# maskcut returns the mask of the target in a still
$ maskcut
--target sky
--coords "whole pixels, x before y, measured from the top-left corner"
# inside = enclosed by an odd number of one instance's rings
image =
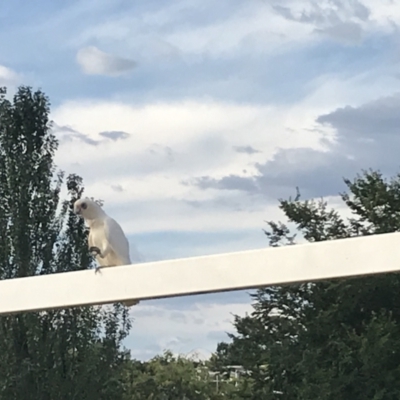
[[[386,176],[399,173],[400,123],[400,3],[393,0],[187,0],[161,1],[96,0],[76,1],[44,0],[39,4],[25,0],[4,3],[0,9],[0,83],[12,91],[21,84],[40,88],[51,98],[53,130],[60,142],[55,161],[59,169],[83,176],[87,196],[102,199],[107,213],[119,221],[130,241],[132,259],[137,263],[261,248],[268,245],[262,230],[266,220],[283,220],[277,200],[295,195],[297,185],[305,199],[323,197],[341,209],[338,193],[344,190],[343,177],[352,178],[363,169],[380,169]],[[249,293],[239,292],[145,301],[130,310],[135,323],[125,344],[136,358],[145,360],[167,349],[182,355],[196,351],[205,358],[233,331],[233,315],[244,315],[252,310]]]

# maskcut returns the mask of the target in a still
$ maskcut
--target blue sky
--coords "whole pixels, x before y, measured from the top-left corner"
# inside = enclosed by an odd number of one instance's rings
[[[42,88],[51,98],[55,134],[61,140],[55,163],[65,171],[81,174],[86,185],[86,194],[104,200],[106,211],[120,222],[129,237],[133,260],[150,261],[259,248],[268,245],[262,230],[265,220],[282,219],[276,199],[293,195],[298,185],[306,198],[325,196],[331,204],[344,211],[337,194],[344,189],[342,177],[352,177],[363,168],[378,168],[388,175],[397,173],[400,117],[400,6],[393,1],[351,0],[189,0],[132,2],[126,0],[42,1],[40,7],[26,0],[5,3],[0,12],[0,85],[7,85],[11,91],[21,83]],[[251,311],[250,299],[246,291],[144,302],[132,309],[133,329],[126,343],[135,357],[146,359],[167,348],[184,355],[195,349],[208,355],[231,328],[232,315]]]

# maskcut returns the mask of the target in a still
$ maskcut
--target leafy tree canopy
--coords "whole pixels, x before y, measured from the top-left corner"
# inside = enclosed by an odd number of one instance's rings
[[[342,399],[363,400],[400,399],[400,274],[393,273],[374,276],[332,280],[263,288],[252,294],[254,311],[246,317],[236,316],[234,325],[237,333],[231,336],[232,343],[220,343],[212,361],[214,369],[223,369],[226,364],[240,364],[251,371],[252,399],[278,399],[319,400]],[[301,201],[299,194],[295,199],[280,200],[280,206],[287,218],[287,224],[270,221],[265,232],[272,246],[289,245],[295,243],[295,237],[300,235],[311,242],[398,231],[400,227],[400,174],[387,181],[378,171],[366,171],[352,180],[345,180],[347,191],[340,195],[352,216],[345,219],[338,210],[330,209],[325,201]],[[292,233],[288,227],[289,222],[296,227]]]

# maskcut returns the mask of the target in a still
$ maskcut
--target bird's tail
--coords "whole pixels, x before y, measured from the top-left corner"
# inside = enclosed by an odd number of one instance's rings
[[[127,307],[129,307],[139,304],[140,301],[138,300],[129,300],[122,303],[123,304]]]

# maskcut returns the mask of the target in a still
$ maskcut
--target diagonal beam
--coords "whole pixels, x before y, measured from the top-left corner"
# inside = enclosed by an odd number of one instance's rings
[[[138,264],[103,269],[97,274],[90,270],[14,279],[0,281],[0,314],[88,305],[111,303],[131,299],[150,299],[255,288],[277,284],[284,284],[344,277],[392,272],[400,270],[400,233],[386,234],[282,247],[172,260]]]

